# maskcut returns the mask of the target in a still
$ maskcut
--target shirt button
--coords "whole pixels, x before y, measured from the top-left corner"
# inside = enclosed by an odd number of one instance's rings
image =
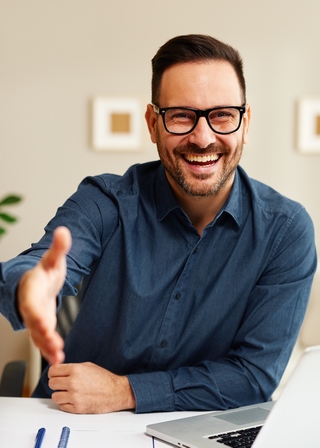
[[[162,340],[160,344],[161,347],[164,348],[168,345],[168,342],[166,340]]]
[[[194,254],[197,253],[198,249],[198,247],[195,247],[193,251]]]
[[[175,297],[177,301],[178,300],[181,298],[181,294],[180,293],[176,293]]]

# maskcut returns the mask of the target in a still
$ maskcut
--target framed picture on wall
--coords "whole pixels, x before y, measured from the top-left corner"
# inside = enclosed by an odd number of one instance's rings
[[[303,98],[299,100],[298,105],[298,110],[297,143],[298,151],[302,153],[320,153],[320,97],[316,98]]]
[[[141,149],[141,135],[142,119],[143,115],[140,100],[133,98],[123,98],[95,97],[92,102],[92,147],[97,151],[136,151]]]

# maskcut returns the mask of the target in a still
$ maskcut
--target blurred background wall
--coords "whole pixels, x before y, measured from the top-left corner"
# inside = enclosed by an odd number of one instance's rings
[[[106,172],[123,173],[131,164],[156,159],[156,150],[146,135],[141,150],[136,152],[94,152],[90,146],[90,100],[96,96],[138,98],[147,103],[150,98],[151,57],[164,42],[175,35],[189,33],[201,33],[210,34],[238,48],[243,57],[248,90],[248,100],[252,107],[251,132],[242,163],[250,175],[270,185],[284,194],[304,204],[314,221],[318,248],[320,223],[319,197],[320,155],[300,154],[296,148],[296,106],[299,98],[320,96],[320,2],[316,0],[271,0],[263,2],[258,0],[232,0],[225,2],[214,0],[183,0],[152,2],[148,0],[130,1],[92,0],[0,0],[0,198],[8,193],[18,193],[24,196],[24,202],[12,209],[19,220],[0,241],[0,259],[3,261],[14,256],[41,236],[45,225],[57,208],[75,189],[84,176]],[[22,333],[14,334],[9,324],[0,316],[0,372],[4,362],[11,358],[30,356],[27,334]]]

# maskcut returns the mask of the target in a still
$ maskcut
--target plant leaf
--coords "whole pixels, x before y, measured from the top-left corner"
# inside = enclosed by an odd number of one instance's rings
[[[0,237],[7,232],[6,231],[4,228],[0,227]]]
[[[6,205],[15,204],[21,201],[23,199],[19,196],[15,195],[9,195],[0,201],[0,206]]]
[[[17,218],[13,217],[13,216],[6,213],[0,213],[0,219],[1,219],[6,222],[9,223],[15,223],[17,220]]]

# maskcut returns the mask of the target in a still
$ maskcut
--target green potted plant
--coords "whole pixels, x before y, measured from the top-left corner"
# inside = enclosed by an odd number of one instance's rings
[[[6,210],[7,207],[18,203],[22,200],[22,197],[17,195],[11,194],[6,196],[0,200],[0,239],[7,231],[6,226],[14,223],[17,221],[17,217],[13,216],[10,212],[10,215]]]

